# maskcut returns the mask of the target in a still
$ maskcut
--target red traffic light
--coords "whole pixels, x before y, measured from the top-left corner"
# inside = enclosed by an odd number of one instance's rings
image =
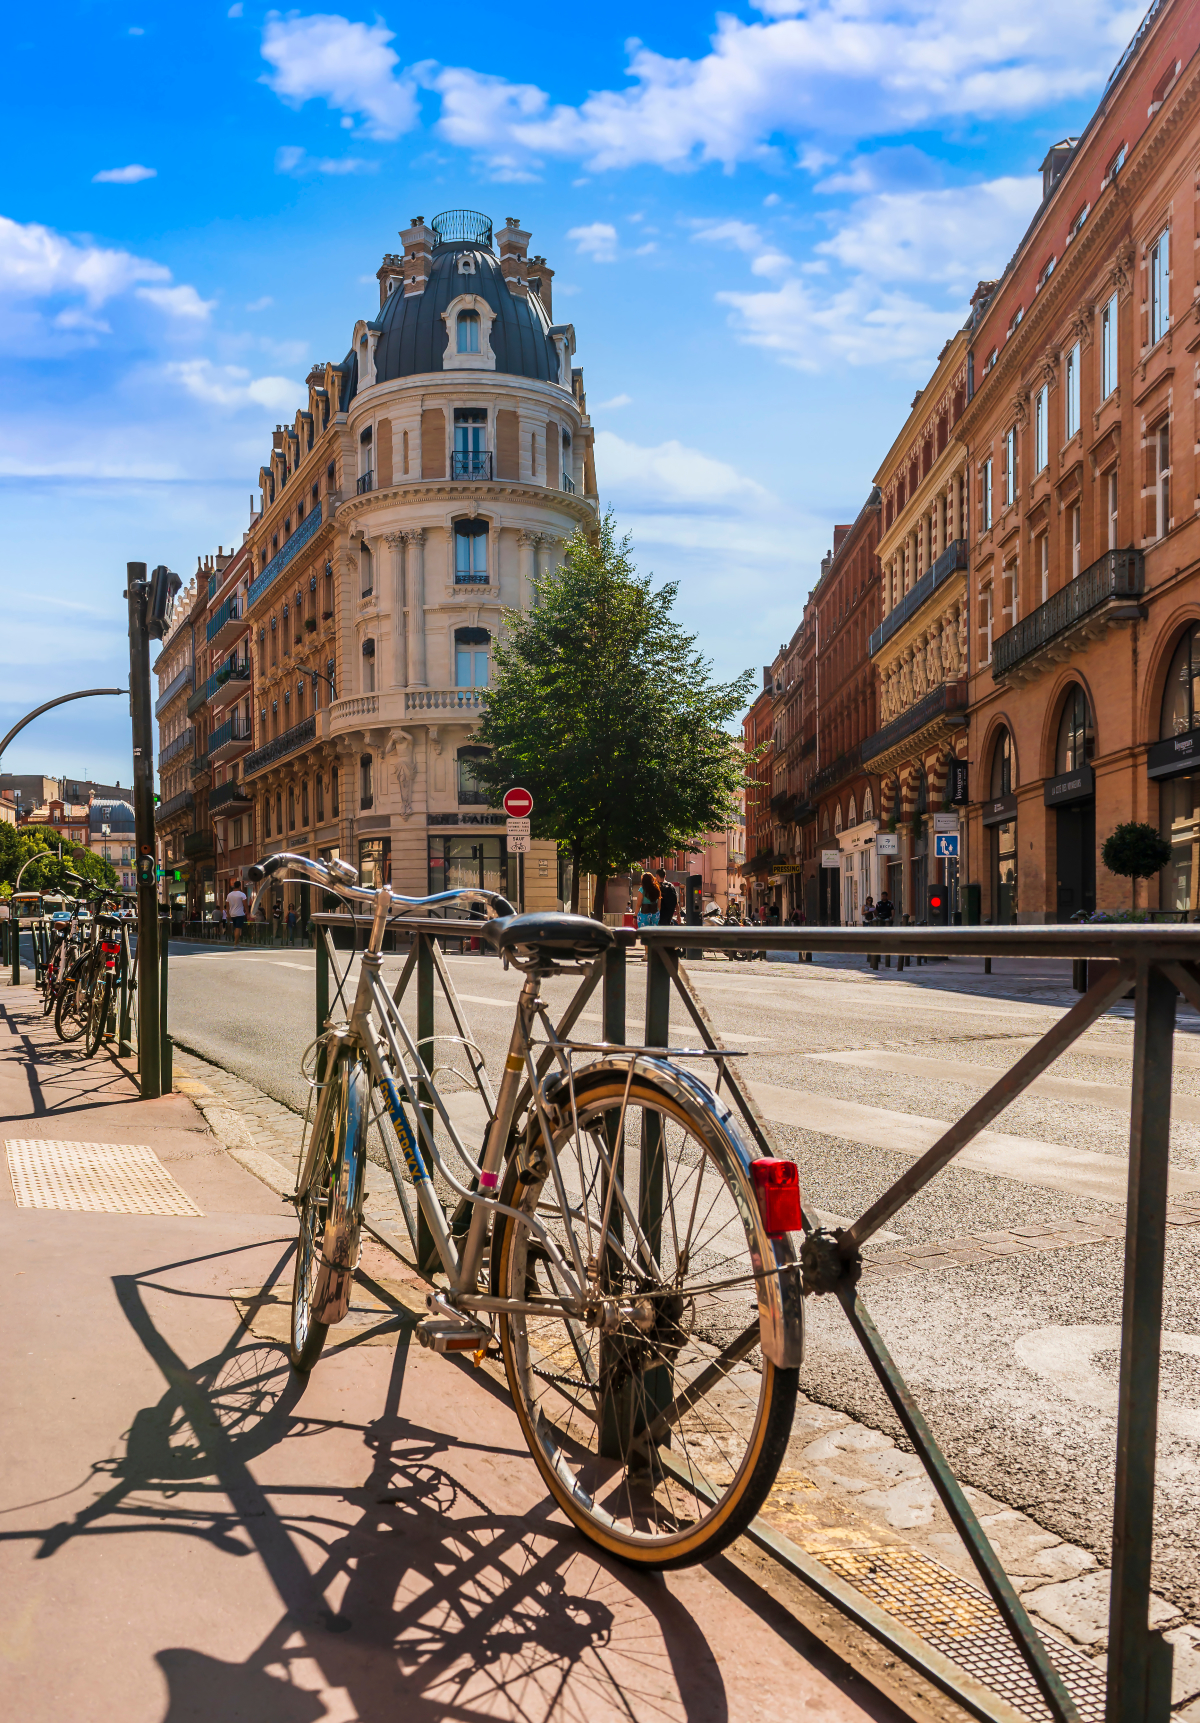
[[[935,909],[941,909],[943,901],[939,895],[935,894],[930,899],[930,906]]]

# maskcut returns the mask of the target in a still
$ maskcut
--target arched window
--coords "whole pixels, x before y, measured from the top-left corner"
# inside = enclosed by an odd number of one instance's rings
[[[843,828],[843,821],[840,803],[836,806],[834,822],[834,830],[835,834],[840,834]]]
[[[1184,632],[1174,655],[1164,691],[1161,719],[1160,736],[1164,740],[1200,727],[1200,625],[1192,624]]]
[[[373,790],[372,757],[368,754],[364,754],[360,759],[360,809],[371,809],[373,803]]]
[[[874,818],[873,809],[873,797],[869,787],[864,791],[862,816],[864,821]]]
[[[848,810],[847,823],[849,827],[853,828],[857,823],[857,815],[855,798],[851,797]]]
[[[459,312],[457,319],[457,351],[461,354],[478,354],[480,350],[480,319],[478,313],[472,310]]]
[[[295,793],[294,786],[289,786],[287,793],[288,821],[288,827],[289,831],[294,831],[296,827]]]
[[[828,810],[826,807],[822,814],[822,833],[826,838],[829,834],[829,821]]]
[[[301,829],[307,829],[309,825],[309,786],[306,778],[301,784]]]
[[[457,749],[457,784],[459,805],[472,805],[487,806],[489,802],[489,793],[477,780],[475,769],[476,761],[486,758],[488,750],[482,747],[467,746]]]
[[[488,580],[488,522],[476,519],[455,521],[454,537],[455,545],[455,584],[486,584]]]
[[[489,682],[489,660],[490,634],[487,629],[480,627],[465,627],[454,630],[456,687],[465,688],[486,688]]]
[[[1094,723],[1086,695],[1082,687],[1076,684],[1068,695],[1060,722],[1057,741],[1055,771],[1060,775],[1074,771],[1093,758],[1095,748]]]
[[[1011,794],[1013,787],[1012,754],[1011,736],[1007,728],[1003,728],[997,738],[993,750],[991,776],[991,796],[995,799]]]
[[[277,835],[282,835],[284,830],[283,819],[283,802],[282,791],[277,791],[276,796],[276,831]]]
[[[362,690],[364,694],[375,692],[376,683],[375,678],[375,642],[373,638],[363,640],[362,647],[362,661],[363,665]]]
[[[325,818],[324,801],[324,779],[322,774],[318,774],[315,779],[315,808],[316,820],[318,824],[323,823]]]

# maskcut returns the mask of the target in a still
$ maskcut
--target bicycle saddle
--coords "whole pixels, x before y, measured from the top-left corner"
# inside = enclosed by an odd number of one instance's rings
[[[481,925],[480,937],[498,952],[511,954],[522,959],[581,960],[595,957],[612,945],[614,938],[612,929],[590,917],[559,912],[535,912],[491,920]]]

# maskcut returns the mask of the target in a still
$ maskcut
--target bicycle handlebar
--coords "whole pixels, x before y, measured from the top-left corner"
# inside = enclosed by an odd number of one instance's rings
[[[357,885],[359,873],[351,864],[338,860],[327,862],[286,852],[281,852],[248,869],[250,881],[257,886],[251,905],[251,916],[255,913],[264,886],[276,875],[305,879],[336,895],[374,908],[378,900],[378,890]],[[481,905],[497,918],[517,913],[510,902],[500,894],[479,887],[448,891],[424,897],[409,897],[396,893],[389,887],[381,887],[388,892],[391,904],[399,908],[424,909],[456,902]]]

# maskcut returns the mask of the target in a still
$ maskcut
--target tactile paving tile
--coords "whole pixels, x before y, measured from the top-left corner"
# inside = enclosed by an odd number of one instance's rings
[[[910,1547],[875,1546],[866,1548],[814,1550],[822,1564],[834,1570],[869,1599],[1028,1718],[1045,1720],[1051,1714],[992,1600],[936,1560]],[[1043,1635],[1043,1643],[1074,1701],[1083,1723],[1104,1723],[1106,1686],[1103,1668],[1072,1647]]]
[[[34,1208],[101,1212],[198,1216],[203,1213],[168,1173],[149,1145],[105,1144],[46,1139],[8,1139],[5,1144],[17,1205]]]

